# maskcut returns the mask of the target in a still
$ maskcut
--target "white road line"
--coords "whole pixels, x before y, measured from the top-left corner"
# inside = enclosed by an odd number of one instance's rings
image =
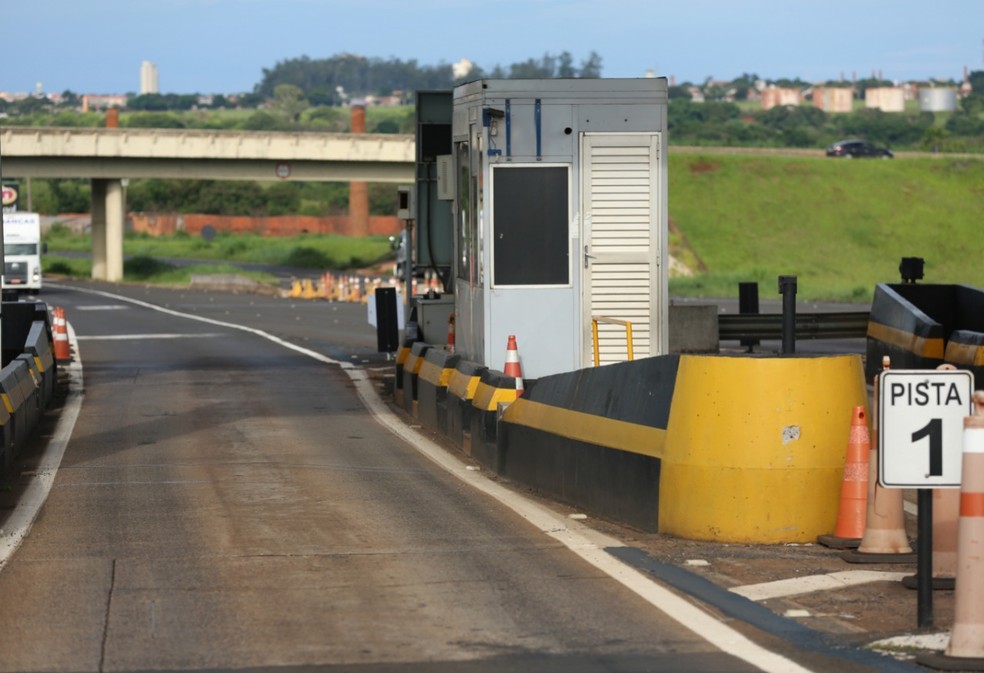
[[[137,305],[167,314],[251,333],[324,363],[338,365],[348,374],[365,406],[383,426],[412,445],[416,450],[459,479],[497,500],[549,536],[555,539],[593,566],[622,584],[670,618],[721,650],[768,673],[810,673],[808,669],[757,644],[684,598],[666,588],[647,575],[611,556],[605,548],[625,546],[621,542],[524,498],[483,476],[481,471],[468,470],[462,461],[422,434],[404,424],[379,397],[365,372],[352,365],[290,343],[257,329],[183,313],[141,301],[101,291],[79,288],[67,288]]]
[[[142,340],[159,340],[193,338],[213,338],[225,335],[218,333],[205,333],[193,334],[171,333],[159,333],[157,334],[149,333],[147,334],[127,334],[78,336],[78,341],[119,341]]]
[[[26,490],[16,504],[3,529],[0,533],[0,570],[4,567],[16,550],[27,536],[36,518],[50,491],[80,411],[82,402],[83,384],[82,364],[80,360],[76,359],[62,366],[68,375],[68,393],[60,412],[56,426]],[[71,325],[67,325],[70,344],[77,339]]]
[[[763,583],[734,587],[728,590],[754,601],[761,601],[847,587],[879,581],[898,582],[910,573],[858,570],[799,577]]]
[[[125,310],[129,310],[129,306],[117,305],[81,305],[73,308],[76,311],[104,311]]]

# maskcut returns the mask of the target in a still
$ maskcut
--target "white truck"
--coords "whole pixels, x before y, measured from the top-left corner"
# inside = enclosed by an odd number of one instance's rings
[[[3,213],[4,264],[2,286],[3,291],[37,294],[42,286],[42,275],[41,254],[43,250],[40,228],[40,218],[37,213],[17,212]]]

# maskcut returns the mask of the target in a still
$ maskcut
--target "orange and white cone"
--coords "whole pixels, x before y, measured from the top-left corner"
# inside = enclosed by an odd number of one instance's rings
[[[975,395],[976,414],[965,418],[964,425],[956,571],[953,625],[949,642],[944,654],[933,653],[917,655],[917,661],[932,667],[948,670],[984,670],[984,552],[984,449],[984,392],[978,391]]]
[[[867,415],[864,406],[854,406],[852,413],[852,420],[845,461],[838,517],[833,535],[820,535],[817,541],[827,547],[838,549],[857,548],[865,531],[869,474],[868,464],[871,445],[867,421]]]
[[[878,479],[868,479],[868,486],[865,531],[857,550],[850,550],[842,553],[842,558],[849,563],[916,563],[916,558],[905,530],[904,520],[903,489],[885,488],[878,484]],[[877,413],[874,417],[873,447],[869,453],[869,474],[878,475],[878,457],[877,446],[878,418]],[[875,378],[875,399],[878,399],[879,376]]]
[[[451,353],[455,353],[455,315],[452,311],[449,316],[448,323],[447,342],[447,346],[446,350]]]
[[[979,407],[974,416],[965,418],[958,532],[954,625],[946,652],[947,656],[984,658],[984,546],[984,415],[981,416],[982,392],[975,395]]]
[[[507,343],[507,350],[504,371],[505,374],[516,379],[516,383],[517,397],[522,395],[524,388],[521,365],[519,359],[516,339],[514,335],[509,335]]]
[[[71,353],[68,338],[67,327],[64,309],[57,307],[53,309],[52,334],[54,342],[53,347],[56,361],[67,361],[71,359]]]

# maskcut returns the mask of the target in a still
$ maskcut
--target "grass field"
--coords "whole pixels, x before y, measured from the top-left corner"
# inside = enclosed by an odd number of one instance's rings
[[[926,259],[925,282],[984,285],[984,161],[939,159],[859,160],[671,154],[669,161],[669,208],[671,219],[684,235],[690,251],[707,269],[693,278],[672,279],[670,293],[682,296],[736,296],[739,281],[759,281],[762,298],[777,292],[777,276],[787,274],[798,276],[798,296],[807,299],[863,301],[870,299],[877,282],[899,282],[898,266],[902,256],[922,257]]]

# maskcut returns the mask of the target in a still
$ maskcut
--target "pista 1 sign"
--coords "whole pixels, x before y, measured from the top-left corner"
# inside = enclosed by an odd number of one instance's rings
[[[960,486],[963,436],[963,419],[973,413],[974,378],[972,372],[960,370],[888,370],[880,373],[879,386],[878,480],[884,488],[943,488]]]

